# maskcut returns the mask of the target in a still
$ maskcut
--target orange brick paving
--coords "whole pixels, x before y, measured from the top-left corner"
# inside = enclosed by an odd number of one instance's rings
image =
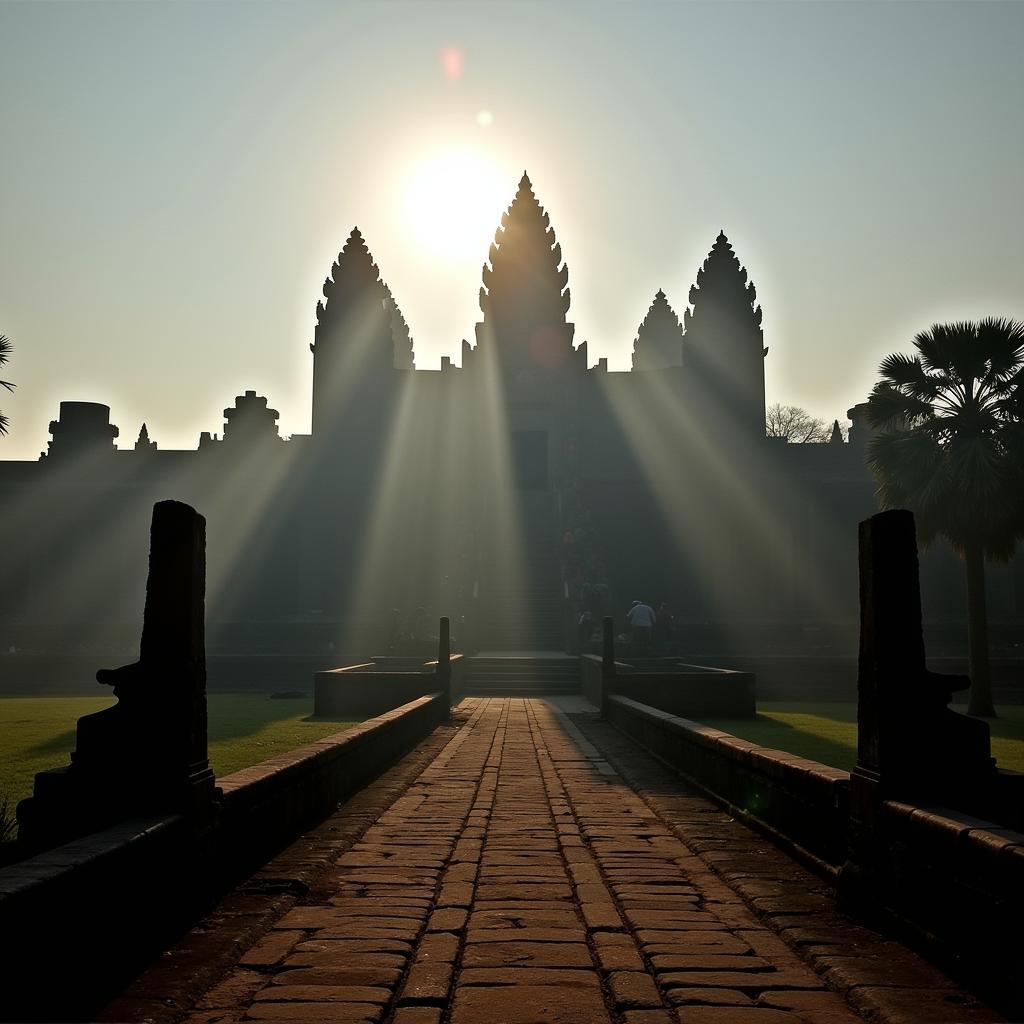
[[[545,700],[469,699],[460,706],[469,717],[429,766],[319,878],[311,899],[290,909],[199,1002],[186,1020],[191,1024],[237,1024],[242,1021],[425,1024],[842,1024],[862,1020],[685,840],[688,817],[706,846],[715,840],[700,826],[728,819],[625,740],[609,744],[639,794],[579,729]],[[923,976],[944,1001],[872,1009],[889,1021],[999,1020],[935,972]],[[842,930],[823,936],[832,952],[842,951]],[[798,901],[792,920],[807,925],[809,905]],[[758,842],[747,831],[747,860],[757,861]],[[743,860],[733,843],[734,866]]]

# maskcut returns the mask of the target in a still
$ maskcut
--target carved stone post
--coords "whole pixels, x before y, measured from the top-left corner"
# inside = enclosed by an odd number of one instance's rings
[[[904,510],[890,510],[860,523],[860,639],[858,685],[858,760],[850,781],[850,860],[843,873],[848,883],[869,875],[887,840],[881,833],[880,806],[885,799],[921,800],[982,812],[996,772],[990,755],[988,723],[955,713],[947,707],[952,691],[966,688],[970,680],[961,676],[944,676],[927,671],[922,628],[917,549],[913,514]]]
[[[119,702],[106,710],[78,719],[76,747],[68,767],[37,774],[33,796],[18,806],[20,840],[29,849],[40,849],[101,828],[128,815],[166,811],[194,812],[209,804],[215,795],[214,777],[208,763],[204,619],[205,587],[205,519],[192,508],[180,502],[166,501],[154,505],[144,620],[138,663],[96,673],[99,682],[112,686]]]

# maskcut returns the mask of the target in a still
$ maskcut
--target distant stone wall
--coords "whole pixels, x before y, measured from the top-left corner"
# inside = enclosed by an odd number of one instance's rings
[[[624,696],[675,715],[690,718],[697,716],[743,718],[756,716],[755,677],[753,673],[714,668],[703,668],[681,664],[664,670],[652,669],[648,666],[627,666],[605,684],[607,692]]]
[[[382,714],[437,689],[434,673],[413,672],[375,671],[371,667],[361,672],[359,666],[316,673],[314,677],[314,715],[318,717],[339,718],[357,718]]]
[[[111,995],[164,946],[208,911],[222,894],[399,759],[449,717],[447,696],[435,692],[352,728],[218,780],[224,796],[218,817],[201,827],[179,815],[130,820],[0,870],[0,930],[5,938],[4,996],[0,1020],[66,1019]],[[60,985],[54,985],[51,973],[55,964],[61,965]]]
[[[726,654],[686,654],[687,660],[700,664],[756,674],[759,698],[763,701],[857,701],[857,654],[820,656],[784,655],[737,656]],[[346,662],[345,654],[314,655],[274,654],[241,655],[207,654],[208,692],[245,692],[268,693],[278,690],[308,688],[311,675]],[[103,696],[95,681],[96,669],[107,667],[120,655],[7,653],[0,651],[0,695],[80,694],[90,696]],[[995,657],[990,661],[996,704],[1024,704],[1024,659]],[[929,667],[935,671],[955,674],[968,672],[966,659],[929,657]]]
[[[711,667],[686,665],[671,659],[650,659],[645,662],[616,662],[616,675],[603,679],[601,657],[585,654],[580,656],[581,693],[596,707],[602,708],[602,702],[608,695],[616,694],[681,717],[707,716],[746,718],[756,715],[755,676],[751,673]]]
[[[857,702],[858,659],[856,653],[849,655],[809,655],[773,654],[738,656],[722,654],[688,655],[688,660],[698,663],[756,673],[759,698],[763,701],[820,701]],[[992,657],[991,662],[992,683],[996,703],[1024,704],[1024,658]],[[933,671],[949,674],[963,674],[969,672],[966,658],[928,657],[928,667]]]
[[[733,809],[736,814],[782,839],[826,874],[834,873],[845,860],[847,844],[849,773],[779,751],[774,751],[620,695],[608,696],[605,714],[614,725],[682,774],[687,779]]]
[[[437,662],[421,662],[410,659],[393,659],[381,658],[371,662],[317,672],[314,676],[314,715],[318,717],[353,718],[381,715],[429,693],[435,693],[444,686],[436,676]],[[452,676],[452,696],[461,689],[462,655],[453,655],[449,663]]]
[[[135,645],[118,652],[59,654],[20,652],[13,654],[0,652],[0,695],[62,695],[107,696],[109,691],[96,684],[96,670],[108,667],[119,659],[133,657],[137,651],[137,639]],[[347,660],[337,653],[320,655],[272,654],[235,655],[207,653],[207,692],[271,693],[282,690],[309,689],[311,676],[316,672],[329,669]]]

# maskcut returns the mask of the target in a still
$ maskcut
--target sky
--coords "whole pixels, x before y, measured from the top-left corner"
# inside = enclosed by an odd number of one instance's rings
[[[910,350],[913,334],[939,320],[1024,315],[1024,60],[1024,3],[605,3],[387,2],[368,3],[0,3],[0,329],[16,346],[3,375],[19,385],[0,405],[13,422],[0,457],[32,460],[43,448],[60,399],[109,404],[124,447],[133,443],[143,420],[162,448],[195,448],[200,430],[221,431],[224,409],[249,387],[268,396],[284,435],[309,432],[314,313],[324,278],[352,227],[358,225],[411,328],[418,368],[434,368],[474,333],[481,270],[495,228],[525,168],[548,212],[568,265],[576,338],[614,369],[628,368],[635,331],[660,287],[681,316],[698,267],[723,228],[754,281],[764,309],[767,397],[833,419],[867,396],[885,353]]]

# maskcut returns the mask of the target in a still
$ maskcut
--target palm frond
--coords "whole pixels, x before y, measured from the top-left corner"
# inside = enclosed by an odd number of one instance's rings
[[[0,436],[4,436],[8,433],[10,420],[8,416],[0,413]]]
[[[949,338],[949,332],[946,325],[936,324],[926,331],[920,332],[914,337],[914,344],[920,354],[921,359],[926,369],[934,372],[949,373],[952,367],[953,353]]]
[[[988,365],[983,380],[990,386],[996,385],[1017,374],[1024,363],[1024,324],[1009,319],[989,317],[980,321],[977,327],[977,346]]]
[[[993,438],[981,434],[968,437],[958,436],[947,446],[947,458],[950,475],[957,493],[979,513],[979,506],[993,500],[997,500],[1002,490],[1002,469],[1003,455]]]
[[[1014,374],[1001,380],[992,382],[988,388],[988,399],[1008,408],[1014,404],[1013,399],[1019,406],[1024,398],[1024,368]],[[1007,399],[1011,400],[1008,406]]]
[[[950,344],[953,354],[952,371],[965,385],[969,380],[984,381],[989,370],[990,354],[979,341],[978,332],[979,324],[972,322],[959,322],[951,326]]]
[[[977,326],[970,322],[963,321],[944,324],[934,324],[929,330],[916,334],[914,344],[926,368],[943,376],[948,381],[947,387],[955,389],[961,387],[967,378],[974,375],[973,367],[965,364],[965,353],[971,354]]]
[[[945,463],[941,446],[931,436],[919,430],[905,429],[879,433],[869,441],[866,454],[868,464],[875,474],[879,483],[895,502],[925,505],[942,500],[945,475]]]
[[[927,373],[919,357],[906,355],[901,353],[887,355],[880,367],[880,373],[887,382],[910,396],[926,400],[933,400],[946,386],[941,376]]]
[[[881,382],[875,386],[868,400],[867,417],[870,424],[877,429],[889,430],[901,428],[907,424],[929,418],[934,414],[930,403],[920,398],[908,395],[888,382]]]
[[[10,355],[13,350],[13,345],[8,337],[5,335],[0,334],[0,365],[5,364],[9,359]]]

